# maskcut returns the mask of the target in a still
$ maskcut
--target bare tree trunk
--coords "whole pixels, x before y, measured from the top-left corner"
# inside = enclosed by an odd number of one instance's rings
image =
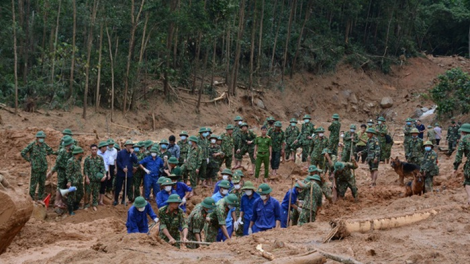
[[[225,55],[225,82],[228,86],[229,83],[230,67],[230,62],[231,46],[230,28],[229,23],[227,23],[226,36],[226,52],[224,53]]]
[[[15,113],[19,112],[18,111],[18,64],[17,47],[16,26],[16,21],[15,0],[12,0],[12,20],[13,36],[13,40],[14,60],[14,71],[15,91]]]
[[[229,93],[232,95],[236,95],[237,79],[239,64],[241,49],[241,40],[243,35],[244,25],[244,16],[245,4],[245,0],[241,0],[239,15],[238,35],[237,36],[236,50],[233,68],[232,70],[232,74],[229,87]]]
[[[257,20],[256,5],[256,0],[254,0],[253,3],[253,19],[252,24],[251,41],[250,60],[250,69],[249,82],[248,86],[251,93],[251,104],[253,107],[253,85],[252,87],[253,80],[254,60],[255,39],[256,27]]]
[[[47,0],[44,1],[43,10],[43,27],[42,42],[41,46],[42,50],[44,50],[46,49],[45,44],[46,46],[46,33],[48,13],[46,12],[48,7],[48,3]],[[46,52],[41,52],[41,61],[45,61],[45,56]],[[43,64],[42,71],[43,76],[45,72],[44,65],[46,64]]]
[[[54,87],[55,71],[55,61],[56,53],[58,38],[58,33],[60,17],[61,9],[61,4],[62,0],[59,0],[58,10],[57,15],[55,33],[55,37],[53,47],[52,61],[51,76],[51,86]]]
[[[101,73],[102,66],[101,64],[102,54],[102,50],[103,30],[103,23],[101,23],[100,26],[100,36],[99,34],[100,39],[99,48],[98,67],[97,81],[96,92],[95,111],[97,112],[99,108],[100,102],[100,89]]]
[[[93,31],[96,17],[97,9],[99,2],[99,0],[94,0],[93,3],[92,12],[91,23],[90,27],[88,31],[87,48],[87,64],[85,68],[85,86],[83,104],[83,111],[82,118],[86,120],[87,101],[88,97],[89,79],[90,60],[91,56],[91,49],[93,41]]]
[[[274,41],[274,43],[272,51],[272,55],[270,65],[269,71],[271,74],[274,66],[274,59],[276,51],[277,41],[279,35],[280,27],[282,19],[279,19],[278,22],[276,33]],[[281,13],[279,14],[282,14],[284,10],[284,1],[281,1]],[[274,21],[273,22],[274,24]]]
[[[291,29],[293,18],[293,13],[295,12],[295,8],[294,7],[296,4],[296,0],[293,0],[292,4],[291,5],[291,10],[289,18],[288,29],[285,46],[284,56],[283,60],[281,76],[283,83],[284,77],[284,73],[286,65],[287,60],[287,56],[290,38],[291,33]]]
[[[260,68],[261,59],[262,49],[262,42],[263,30],[264,14],[265,4],[265,0],[262,0],[261,15],[260,21],[259,22],[260,26],[259,31],[258,50],[257,66],[256,70],[257,72]]]
[[[145,14],[145,21],[142,36],[141,45],[140,49],[138,65],[137,76],[137,80],[140,84],[140,79],[142,67],[143,55],[145,51],[146,47],[146,43],[147,27],[149,18],[149,14],[147,11]]]
[[[68,98],[72,98],[73,94],[74,73],[75,59],[75,52],[76,46],[75,48],[76,42],[76,14],[77,10],[76,5],[76,0],[72,0],[73,8],[73,24],[72,43],[72,47],[71,66],[69,84],[69,91],[70,97]]]
[[[300,34],[299,36],[296,50],[292,65],[290,73],[290,77],[292,80],[293,76],[293,73],[296,63],[300,49],[301,44],[304,30],[305,28],[305,26],[310,16],[312,4],[313,4],[313,1],[309,1],[308,6],[307,4],[306,12]]]
[[[199,60],[201,48],[201,42],[202,34],[199,30],[198,35],[198,37],[196,53],[195,60],[195,65],[193,74],[192,87],[192,91],[190,92],[194,93],[196,88],[196,80],[199,68]]]
[[[205,54],[204,59],[204,65],[203,67],[204,69],[202,73],[201,84],[198,93],[198,99],[196,108],[196,112],[199,113],[200,111],[200,105],[202,94],[203,89],[204,91],[204,82],[206,73],[207,63],[208,58],[209,50],[210,45],[207,45]]]
[[[114,62],[112,50],[111,38],[110,37],[108,28],[106,26],[106,30],[108,41],[109,52],[111,71],[111,122],[113,122],[114,114],[114,93],[115,89],[114,74]],[[117,45],[116,47],[116,52],[117,50]]]

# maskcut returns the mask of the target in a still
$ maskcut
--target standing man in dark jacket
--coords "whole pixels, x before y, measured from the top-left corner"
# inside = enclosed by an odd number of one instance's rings
[[[133,175],[133,164],[138,162],[137,156],[134,154],[133,143],[131,140],[127,140],[124,145],[124,149],[118,152],[116,161],[117,167],[117,172],[115,184],[115,197],[113,204],[114,206],[118,204],[118,200],[122,187],[123,183],[127,178],[127,189],[123,191],[123,197],[120,204],[125,204],[125,197],[128,196],[129,200],[133,202],[133,195],[131,190],[133,185],[132,177]]]

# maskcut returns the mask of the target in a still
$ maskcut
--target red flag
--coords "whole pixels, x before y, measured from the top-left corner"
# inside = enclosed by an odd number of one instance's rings
[[[52,194],[48,194],[46,198],[45,198],[43,202],[44,202],[46,208],[47,210],[50,201],[51,195]]]

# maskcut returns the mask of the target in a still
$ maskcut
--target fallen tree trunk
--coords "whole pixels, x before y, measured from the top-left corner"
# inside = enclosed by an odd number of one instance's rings
[[[291,256],[277,259],[273,261],[266,262],[265,264],[271,263],[276,264],[321,264],[326,263],[326,258],[321,254],[317,252],[315,252],[308,255],[302,256]]]

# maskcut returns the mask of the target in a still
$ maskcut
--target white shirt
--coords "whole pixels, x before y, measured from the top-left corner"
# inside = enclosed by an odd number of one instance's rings
[[[99,150],[98,149],[97,154],[103,158],[104,163],[106,172],[110,171],[109,170],[109,165],[107,164],[106,151],[104,153]]]
[[[441,139],[442,135],[442,129],[440,127],[436,126],[434,129],[435,133],[435,138],[437,139]]]
[[[117,150],[114,148],[110,149],[112,150],[108,149],[107,149],[104,155],[105,155],[104,157],[108,166],[113,166],[115,165],[115,161],[117,158]]]

